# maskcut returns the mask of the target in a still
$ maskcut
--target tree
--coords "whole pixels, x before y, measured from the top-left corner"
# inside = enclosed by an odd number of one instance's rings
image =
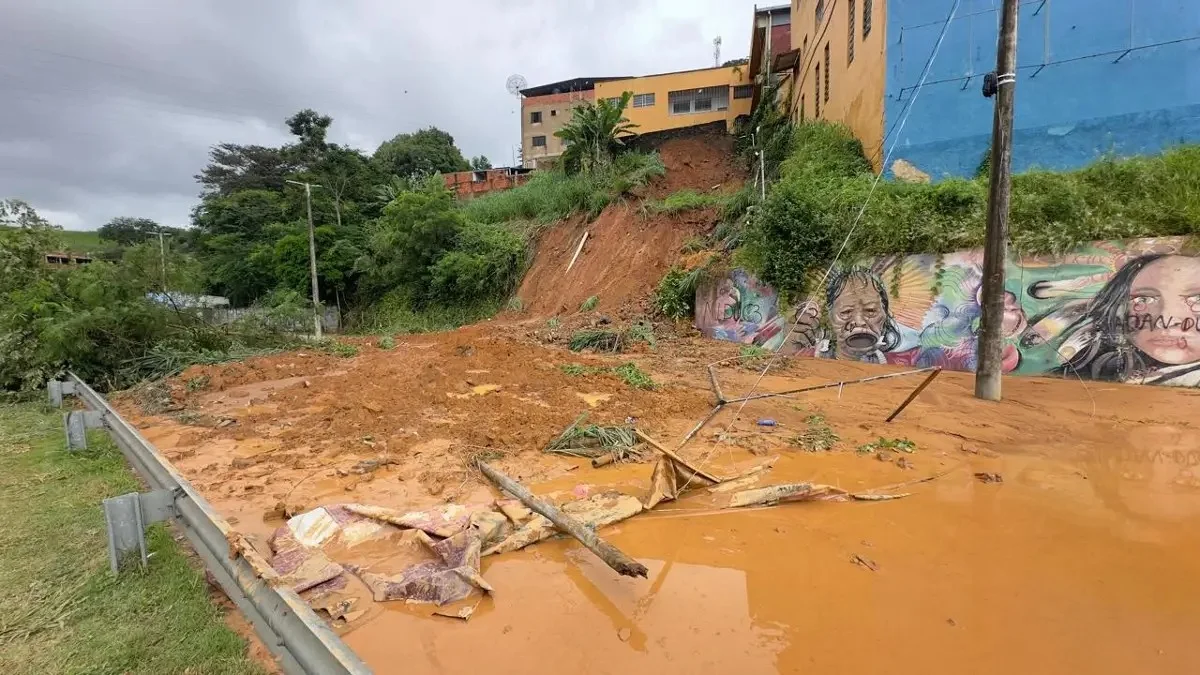
[[[10,199],[0,201],[0,294],[21,288],[37,277],[44,267],[45,252],[62,248],[61,228],[41,218],[31,206],[20,200]]]
[[[373,157],[379,168],[386,175],[396,175],[403,178],[418,173],[446,173],[469,170],[470,166],[454,143],[454,139],[450,134],[435,127],[431,127],[412,133],[400,134],[380,145]]]
[[[430,296],[430,283],[433,272],[432,267],[440,257],[453,248],[465,223],[463,216],[454,203],[452,193],[440,186],[431,186],[425,190],[403,192],[387,205],[368,241],[369,258],[365,266],[372,289],[381,294],[400,285],[410,284],[419,289],[418,294],[426,297]]]
[[[564,140],[568,146],[561,159],[567,173],[592,172],[609,165],[613,157],[624,145],[624,139],[633,134],[638,125],[630,123],[624,114],[632,97],[632,92],[626,91],[615,103],[605,98],[595,102],[586,101],[576,106],[571,120],[553,135]]]
[[[124,217],[115,217],[98,230],[99,238],[103,241],[112,242],[122,246],[132,246],[143,242],[153,237],[157,237],[160,226],[153,220],[146,218]]]
[[[493,168],[492,164],[486,156],[480,155],[471,159],[471,168],[476,171],[483,170],[487,170]]]
[[[202,186],[202,196],[215,195],[227,196],[240,190],[280,190],[283,186],[285,177],[296,169],[292,159],[286,156],[283,149],[252,145],[241,145],[230,143],[222,143],[211,148],[209,152],[209,163],[195,178]]]
[[[743,57],[741,58],[728,60],[722,63],[720,67],[730,67],[746,65],[750,62],[748,57]]]

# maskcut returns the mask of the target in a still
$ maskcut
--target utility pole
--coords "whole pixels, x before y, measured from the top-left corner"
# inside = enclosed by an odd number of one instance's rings
[[[995,401],[1001,400],[1005,267],[1011,187],[1011,168],[1017,47],[1018,0],[1003,0],[1002,13],[997,52],[996,87],[992,141],[988,209],[983,267],[982,298],[982,315],[977,347],[978,362],[975,383],[975,394],[978,398]]]
[[[166,236],[160,225],[158,232],[158,237],[160,245],[160,257],[161,265],[162,285],[164,294],[168,293],[167,280],[165,249],[165,244],[164,237]]]
[[[285,182],[298,185],[303,185],[305,189],[307,212],[311,284],[314,313],[314,331],[317,339],[322,338],[322,317],[318,283],[315,244],[315,238],[311,204],[311,191],[313,187],[319,188],[323,186],[304,182],[286,180]]]

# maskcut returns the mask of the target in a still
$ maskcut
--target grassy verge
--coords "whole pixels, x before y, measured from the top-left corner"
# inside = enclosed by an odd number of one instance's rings
[[[8,675],[62,673],[263,673],[262,667],[247,656],[245,641],[225,625],[219,610],[210,601],[207,584],[162,525],[153,526],[148,534],[152,560],[146,572],[128,572],[114,579],[109,572],[100,500],[140,488],[115,447],[102,435],[89,436],[89,451],[71,457],[64,451],[60,415],[35,404],[0,405],[0,513],[5,518],[0,537],[0,645],[0,669]]]

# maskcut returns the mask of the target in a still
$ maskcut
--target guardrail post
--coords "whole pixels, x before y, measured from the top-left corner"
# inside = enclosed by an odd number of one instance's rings
[[[51,380],[47,382],[47,388],[49,403],[52,407],[61,408],[63,400],[62,382],[57,380]]]
[[[85,410],[77,410],[64,413],[64,426],[68,451],[82,450],[87,449],[86,428],[103,428],[103,419],[101,411]]]
[[[110,565],[114,575],[119,574],[121,567],[131,559],[131,554],[137,552],[140,566],[144,569],[149,561],[144,531],[149,524],[165,520],[175,515],[174,502],[177,490],[162,489],[146,493],[131,493],[102,500],[105,514]]]

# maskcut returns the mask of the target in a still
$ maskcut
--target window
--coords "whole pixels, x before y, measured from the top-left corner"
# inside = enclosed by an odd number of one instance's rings
[[[537,136],[533,136],[531,140],[532,140],[532,147],[546,147],[546,136],[542,135]]]
[[[821,68],[820,63],[815,64],[814,87],[814,99],[815,117],[820,118],[820,105],[821,99],[820,95],[821,85]]]
[[[871,29],[873,0],[863,0],[862,23],[863,21],[863,39],[865,40],[870,33]]]
[[[855,18],[855,10],[856,0],[848,0],[847,9],[848,7],[848,43],[847,64],[853,63],[854,58],[856,33]]]
[[[815,19],[816,27],[819,28],[824,16],[826,5],[825,0],[817,0],[815,8]]]
[[[542,111],[534,111],[530,113],[530,120],[531,124],[538,124],[542,122]]]
[[[557,110],[553,109],[551,109],[550,112],[550,116],[553,117],[557,116]]]
[[[824,102],[828,103],[830,94],[830,48],[827,42],[824,51],[824,63],[825,71],[824,90],[823,94],[824,98]]]
[[[753,97],[753,93],[754,85],[750,84],[745,85],[738,85],[734,87],[733,99],[744,99]]]
[[[650,107],[655,105],[655,93],[646,93],[644,94],[635,94],[632,100],[632,106],[635,108]]]
[[[805,97],[803,93],[800,98],[799,116],[801,122],[804,122],[806,118],[805,110],[806,104]]]
[[[668,92],[668,100],[671,115],[688,114],[727,110],[729,105],[729,86],[722,87],[711,87]]]
[[[621,97],[609,97],[604,99],[611,105],[615,106],[620,104]]]

